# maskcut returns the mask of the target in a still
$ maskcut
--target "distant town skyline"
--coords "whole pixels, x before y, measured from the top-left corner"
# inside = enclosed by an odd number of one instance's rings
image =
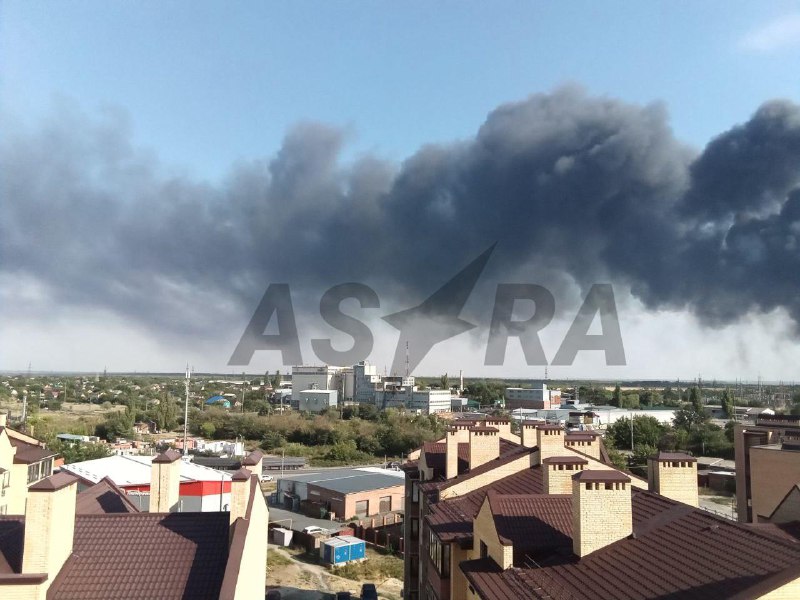
[[[354,281],[374,289],[380,305],[362,307],[352,298],[341,303],[342,312],[367,324],[375,341],[368,358],[382,370],[394,363],[399,331],[382,318],[418,305],[487,247],[498,244],[460,317],[475,328],[434,345],[414,372],[538,378],[545,366],[527,364],[519,340],[509,339],[503,365],[487,365],[487,343],[498,284],[535,284],[549,289],[557,304],[553,320],[538,333],[546,360],[551,363],[583,299],[594,284],[612,284],[627,364],[608,365],[599,351],[581,351],[572,365],[549,367],[551,379],[642,379],[793,380],[800,358],[800,98],[795,70],[800,58],[800,6],[786,2],[677,4],[512,3],[503,10],[479,3],[426,4],[222,3],[181,1],[162,5],[36,2],[0,4],[0,107],[3,213],[0,223],[0,369],[60,371],[180,371],[187,362],[204,371],[240,373],[226,364],[269,284],[288,283],[296,317],[303,364],[319,363],[311,339],[330,339],[334,350],[347,350],[353,340],[320,317],[319,304],[327,289]],[[277,351],[257,351],[247,372],[289,370]],[[534,304],[523,299],[514,305],[514,320],[531,318]]]

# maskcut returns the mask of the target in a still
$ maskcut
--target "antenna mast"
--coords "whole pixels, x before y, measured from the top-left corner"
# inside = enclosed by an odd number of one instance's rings
[[[187,362],[185,377],[185,408],[184,421],[183,444],[183,456],[188,453],[187,443],[188,423],[188,408],[189,402],[190,380],[191,371]]]

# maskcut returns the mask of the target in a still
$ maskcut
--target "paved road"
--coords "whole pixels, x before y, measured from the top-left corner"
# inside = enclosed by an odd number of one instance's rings
[[[338,531],[346,525],[332,521],[312,518],[301,514],[273,506],[269,506],[269,519],[270,523],[279,521],[278,526],[285,528],[290,528],[295,531],[301,531],[308,526],[318,526],[333,532]],[[291,519],[291,526],[288,520]]]

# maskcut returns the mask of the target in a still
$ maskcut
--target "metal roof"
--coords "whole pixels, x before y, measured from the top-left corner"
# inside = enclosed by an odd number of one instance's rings
[[[387,469],[385,474],[376,469],[343,468],[311,472],[295,473],[285,475],[283,479],[289,481],[302,482],[345,494],[386,488],[404,485],[404,473]]]
[[[115,484],[122,487],[138,485],[149,485],[151,481],[151,464],[154,457],[150,456],[115,456],[108,457],[64,465],[61,469],[71,472],[83,479],[96,483],[107,477]],[[230,480],[231,476],[224,472],[206,467],[187,461],[181,460],[180,472],[181,482]]]

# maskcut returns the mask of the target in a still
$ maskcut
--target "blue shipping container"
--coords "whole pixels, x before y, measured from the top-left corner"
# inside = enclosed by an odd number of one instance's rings
[[[349,560],[357,560],[365,558],[365,542],[353,536],[341,536],[341,539],[347,542],[349,546]]]
[[[321,549],[322,559],[325,563],[336,565],[365,558],[365,542],[352,536],[342,536],[338,537],[334,537],[321,543]]]

